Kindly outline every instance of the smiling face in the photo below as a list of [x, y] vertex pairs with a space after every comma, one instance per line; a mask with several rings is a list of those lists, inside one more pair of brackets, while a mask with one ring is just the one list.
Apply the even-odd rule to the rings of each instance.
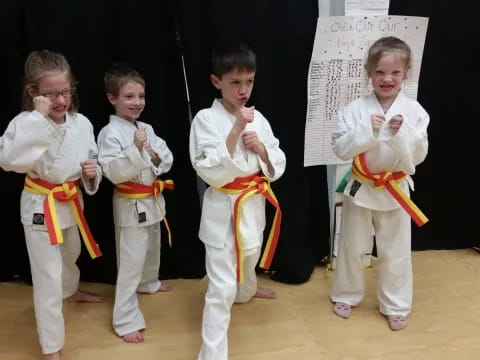
[[[71, 87], [70, 79], [67, 72], [54, 72], [44, 75], [39, 79], [36, 87], [36, 91], [31, 94], [37, 96], [42, 95], [48, 97], [52, 103], [48, 116], [57, 123], [63, 123], [65, 120], [65, 114], [69, 111], [71, 104], [71, 96], [66, 97], [61, 93], [68, 94]], [[56, 98], [51, 94], [57, 94]]]
[[234, 113], [245, 105], [250, 97], [253, 88], [255, 72], [245, 71], [239, 71], [237, 68], [224, 74], [219, 78], [215, 75], [211, 75], [212, 84], [221, 91], [222, 97], [222, 102], [224, 106], [230, 113]]
[[400, 90], [403, 81], [406, 77], [406, 74], [409, 68], [405, 63], [404, 59], [394, 53], [387, 53], [381, 57], [376, 66], [372, 68], [370, 75], [373, 88], [378, 99], [381, 104], [391, 104]]
[[139, 118], [145, 106], [145, 90], [143, 85], [137, 82], [129, 81], [121, 87], [117, 97], [109, 93], [107, 95], [109, 102], [115, 107], [116, 115], [133, 123]]

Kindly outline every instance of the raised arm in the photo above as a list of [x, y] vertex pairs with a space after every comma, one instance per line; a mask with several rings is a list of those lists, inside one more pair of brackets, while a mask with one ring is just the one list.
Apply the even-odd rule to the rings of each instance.
[[216, 125], [203, 113], [198, 113], [192, 123], [190, 134], [190, 141], [189, 146], [191, 162], [198, 175], [208, 184], [215, 187], [220, 187], [232, 181], [237, 177], [241, 176], [245, 176], [245, 171], [248, 167], [246, 162], [242, 155], [234, 152], [232, 156], [227, 147], [227, 136], [223, 135]]
[[0, 140], [0, 166], [7, 171], [14, 171], [20, 173], [24, 173], [31, 169], [33, 166], [44, 153], [52, 142], [55, 136], [56, 130], [47, 118], [37, 111], [31, 112], [23, 112], [15, 117], [9, 124], [6, 130]]
[[378, 140], [373, 130], [374, 115], [368, 119], [362, 119], [359, 111], [355, 112], [348, 108], [339, 111], [337, 124], [332, 134], [332, 147], [335, 154], [342, 160], [346, 161], [352, 159], [357, 155], [368, 150], [377, 144]]
[[116, 184], [131, 180], [133, 178], [141, 171], [148, 168], [150, 166], [142, 157], [137, 147], [132, 140], [125, 148], [122, 148], [119, 138], [112, 129], [106, 128], [102, 129], [98, 137], [98, 141], [99, 153], [98, 160], [102, 168], [104, 174], [112, 183]]
[[427, 129], [429, 122], [429, 116], [423, 108], [413, 114], [407, 115], [401, 114], [403, 120], [396, 134], [385, 142], [393, 149], [394, 149], [400, 159], [399, 169], [407, 174], [411, 175], [415, 173], [415, 166], [423, 162], [426, 157], [428, 150], [428, 144]]

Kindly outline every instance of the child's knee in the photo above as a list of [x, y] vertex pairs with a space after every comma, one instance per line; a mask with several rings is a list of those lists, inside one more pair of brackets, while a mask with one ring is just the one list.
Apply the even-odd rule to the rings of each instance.
[[236, 297], [234, 302], [237, 303], [245, 303], [249, 301], [254, 295], [255, 294], [249, 295], [251, 294], [242, 294], [238, 293]]

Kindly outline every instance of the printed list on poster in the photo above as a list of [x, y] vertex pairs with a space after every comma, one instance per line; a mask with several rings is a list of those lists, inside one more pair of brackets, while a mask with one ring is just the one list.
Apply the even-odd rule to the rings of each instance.
[[375, 16], [337, 17], [318, 17], [314, 47], [310, 64], [308, 80], [308, 102], [305, 135], [304, 166], [340, 164], [344, 163], [335, 156], [331, 148], [331, 133], [335, 125], [338, 110], [361, 95], [367, 95], [371, 90], [364, 69], [364, 63], [367, 51], [371, 44], [378, 39], [385, 36], [395, 36], [405, 41], [411, 48], [413, 56], [412, 61], [412, 67], [403, 88], [407, 96], [416, 99], [418, 86], [418, 82], [428, 22], [427, 18], [418, 17], [375, 15]]

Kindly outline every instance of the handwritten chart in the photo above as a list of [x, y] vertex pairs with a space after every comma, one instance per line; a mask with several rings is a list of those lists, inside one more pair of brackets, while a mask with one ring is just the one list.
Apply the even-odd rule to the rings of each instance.
[[378, 15], [374, 16], [348, 17], [318, 17], [315, 41], [309, 70], [308, 85], [308, 103], [305, 136], [304, 166], [309, 166], [331, 164], [342, 164], [341, 160], [336, 157], [331, 149], [331, 133], [335, 126], [338, 110], [361, 95], [367, 94], [371, 91], [364, 69], [364, 62], [367, 51], [371, 44], [378, 39], [385, 36], [395, 36], [405, 41], [411, 48], [413, 56], [412, 61], [412, 66], [404, 85], [404, 90], [407, 96], [413, 98], [417, 96], [418, 81], [428, 21], [428, 18], [399, 16]]

